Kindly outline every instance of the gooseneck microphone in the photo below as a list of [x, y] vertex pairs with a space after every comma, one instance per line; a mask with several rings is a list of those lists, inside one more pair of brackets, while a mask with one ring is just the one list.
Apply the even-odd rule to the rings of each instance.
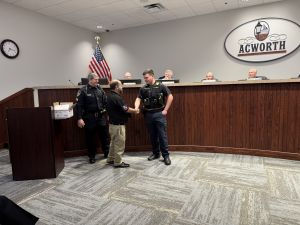
[[77, 85], [75, 85], [70, 79], [68, 80], [70, 84], [71, 83], [73, 86], [77, 87]]

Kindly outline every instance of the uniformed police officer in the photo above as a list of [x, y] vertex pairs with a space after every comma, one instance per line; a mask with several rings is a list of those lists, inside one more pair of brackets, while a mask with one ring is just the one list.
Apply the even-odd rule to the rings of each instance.
[[164, 163], [169, 166], [171, 163], [168, 150], [167, 129], [167, 125], [166, 116], [169, 109], [173, 100], [173, 96], [168, 88], [160, 82], [155, 80], [154, 73], [152, 69], [148, 69], [143, 72], [144, 79], [146, 84], [140, 89], [139, 94], [135, 101], [135, 109], [139, 109], [140, 103], [143, 102], [143, 110], [147, 127], [149, 131], [152, 147], [152, 154], [148, 158], [149, 161], [160, 158], [160, 151], [164, 159]]
[[105, 93], [102, 88], [98, 85], [99, 77], [96, 73], [90, 73], [88, 76], [88, 84], [83, 87], [79, 91], [77, 95], [77, 103], [78, 127], [85, 128], [86, 140], [87, 145], [88, 149], [89, 163], [95, 163], [96, 147], [95, 135], [98, 133], [100, 136], [102, 151], [104, 152], [104, 156], [106, 159], [109, 151], [109, 139], [108, 128], [106, 122], [106, 118], [105, 114], [106, 110], [107, 98]]

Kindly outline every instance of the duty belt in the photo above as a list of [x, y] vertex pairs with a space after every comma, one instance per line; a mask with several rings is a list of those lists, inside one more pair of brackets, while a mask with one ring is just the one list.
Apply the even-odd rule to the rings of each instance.
[[106, 111], [100, 111], [102, 112], [96, 111], [98, 112], [88, 112], [87, 114], [93, 115], [96, 119], [97, 118], [101, 117], [104, 113]]
[[147, 113], [152, 113], [159, 112], [163, 111], [163, 108], [156, 108], [154, 109], [144, 109], [144, 111], [142, 112]]

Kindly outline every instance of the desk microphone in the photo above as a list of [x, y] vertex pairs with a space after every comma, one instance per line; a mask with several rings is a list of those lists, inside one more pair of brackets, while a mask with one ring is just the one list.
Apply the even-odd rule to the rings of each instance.
[[[73, 104], [69, 106], [69, 110], [73, 110], [73, 108], [75, 108], [77, 104], [76, 102], [75, 104]], [[74, 87], [77, 87], [77, 85], [75, 85], [70, 79], [68, 80], [70, 84], [71, 83]], [[77, 98], [76, 96], [76, 101], [78, 101]]]
[[70, 84], [71, 83], [73, 86], [77, 87], [77, 85], [75, 85], [70, 79], [68, 80]]

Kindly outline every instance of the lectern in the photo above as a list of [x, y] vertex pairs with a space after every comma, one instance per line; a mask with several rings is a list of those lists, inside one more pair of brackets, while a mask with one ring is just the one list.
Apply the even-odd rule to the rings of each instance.
[[58, 175], [64, 167], [63, 142], [61, 134], [61, 125], [62, 121], [58, 120], [54, 120], [54, 117], [50, 107], [38, 107], [34, 108], [15, 108], [7, 109], [7, 119], [9, 142], [10, 159], [12, 164], [13, 180], [26, 180], [37, 179], [54, 178], [58, 176]]

